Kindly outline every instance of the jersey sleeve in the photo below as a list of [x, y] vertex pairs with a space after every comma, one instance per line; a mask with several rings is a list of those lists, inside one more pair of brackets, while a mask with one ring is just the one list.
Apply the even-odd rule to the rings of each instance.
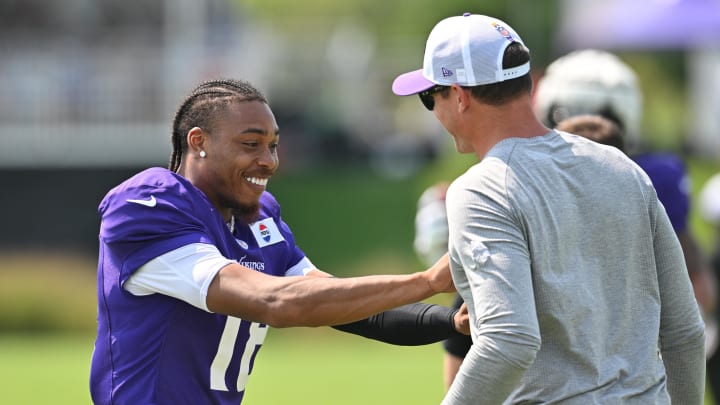
[[154, 258], [140, 267], [123, 285], [126, 290], [137, 296], [159, 293], [179, 299], [207, 312], [212, 312], [208, 309], [206, 301], [208, 288], [215, 276], [223, 267], [236, 262], [224, 257], [214, 245], [197, 243], [184, 246]]
[[214, 243], [207, 235], [203, 222], [195, 214], [197, 199], [202, 197], [172, 176], [169, 171], [152, 173], [145, 171], [112, 190], [101, 203], [99, 209], [102, 218], [102, 222], [99, 236], [102, 243], [110, 247], [114, 255], [122, 260], [121, 282], [125, 282], [134, 271], [147, 262], [154, 258], [179, 247], [194, 243]]

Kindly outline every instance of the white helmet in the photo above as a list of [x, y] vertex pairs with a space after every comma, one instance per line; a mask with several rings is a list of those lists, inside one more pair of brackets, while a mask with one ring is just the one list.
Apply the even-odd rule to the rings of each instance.
[[600, 114], [617, 121], [624, 131], [628, 144], [635, 145], [639, 143], [642, 108], [642, 97], [635, 72], [616, 56], [604, 51], [588, 49], [572, 52], [559, 58], [549, 65], [544, 75], [538, 82], [534, 97], [534, 106], [536, 114], [546, 125], [553, 127], [563, 119], [580, 114]]

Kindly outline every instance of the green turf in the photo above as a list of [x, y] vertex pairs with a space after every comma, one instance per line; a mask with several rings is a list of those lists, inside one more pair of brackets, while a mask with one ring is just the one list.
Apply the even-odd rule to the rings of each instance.
[[[415, 347], [398, 347], [372, 341], [326, 328], [310, 329], [297, 329], [271, 330], [264, 347], [258, 355], [255, 368], [248, 385], [245, 404], [375, 404], [438, 404], [442, 398], [441, 349], [438, 345]], [[90, 404], [88, 385], [88, 372], [93, 340], [93, 336], [13, 335], [0, 335], [0, 381], [4, 382], [0, 394], [0, 404], [44, 404], [65, 405]]]
[[325, 328], [314, 330], [272, 330], [267, 345], [259, 354], [255, 369], [248, 385], [247, 398], [249, 404], [334, 404], [353, 405], [438, 404], [442, 400], [443, 392], [441, 363], [442, 350], [439, 344], [414, 347], [398, 347], [364, 339]]
[[29, 405], [44, 404], [68, 405], [73, 404], [90, 404], [88, 376], [88, 370], [93, 344], [93, 337], [68, 335], [0, 335], [0, 379], [3, 383], [0, 392], [0, 404], [25, 404]]
[[[442, 400], [441, 351], [440, 345], [413, 347], [398, 347], [367, 340], [325, 328], [311, 329], [297, 328], [270, 331], [265, 346], [258, 356], [255, 368], [248, 385], [245, 405], [306, 404], [320, 405], [327, 404], [360, 405], [437, 404]], [[0, 379], [3, 383], [0, 392], [0, 404], [38, 404], [69, 405], [90, 404], [88, 389], [88, 372], [93, 340], [91, 336], [45, 335], [0, 335]], [[709, 398], [704, 404], [713, 405]]]

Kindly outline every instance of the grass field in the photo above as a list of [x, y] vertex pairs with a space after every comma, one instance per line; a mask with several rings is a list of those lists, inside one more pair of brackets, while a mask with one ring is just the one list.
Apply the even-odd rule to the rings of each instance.
[[[312, 329], [272, 330], [263, 349], [259, 354], [247, 390], [245, 404], [332, 404], [357, 405], [438, 404], [442, 398], [441, 349], [438, 345], [415, 347], [398, 347], [367, 340], [325, 328]], [[88, 385], [88, 372], [93, 340], [92, 336], [46, 335], [33, 336], [18, 335], [0, 335], [0, 381], [4, 381], [0, 390], [0, 404], [42, 404], [67, 405], [90, 404]]]
[[443, 393], [441, 363], [442, 349], [438, 344], [414, 347], [399, 347], [368, 340], [326, 328], [313, 329], [275, 330], [269, 335], [268, 344], [259, 355], [247, 392], [247, 404], [332, 404], [357, 405], [438, 404], [442, 399]]
[[56, 404], [60, 405], [81, 404], [90, 404], [88, 385], [88, 367], [92, 350], [93, 336], [77, 335], [0, 335], [0, 380], [4, 382], [0, 391], [0, 404]]
[[[258, 355], [254, 371], [250, 379], [244, 404], [252, 405], [311, 404], [375, 405], [438, 404], [442, 398], [441, 356], [442, 351], [439, 345], [412, 347], [398, 347], [367, 340], [325, 328], [272, 330], [263, 349]], [[93, 336], [45, 335], [0, 335], [0, 381], [3, 381], [0, 397], [0, 404], [46, 405], [75, 405], [90, 404], [88, 385], [88, 372]], [[712, 400], [706, 399], [705, 405], [713, 405]]]

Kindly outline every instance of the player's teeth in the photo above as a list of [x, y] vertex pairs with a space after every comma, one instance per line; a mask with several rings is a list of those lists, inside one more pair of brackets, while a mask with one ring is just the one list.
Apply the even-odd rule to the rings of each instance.
[[251, 177], [253, 178], [247, 177], [246, 180], [254, 184], [262, 186], [266, 186], [268, 179], [266, 178], [259, 178]]

